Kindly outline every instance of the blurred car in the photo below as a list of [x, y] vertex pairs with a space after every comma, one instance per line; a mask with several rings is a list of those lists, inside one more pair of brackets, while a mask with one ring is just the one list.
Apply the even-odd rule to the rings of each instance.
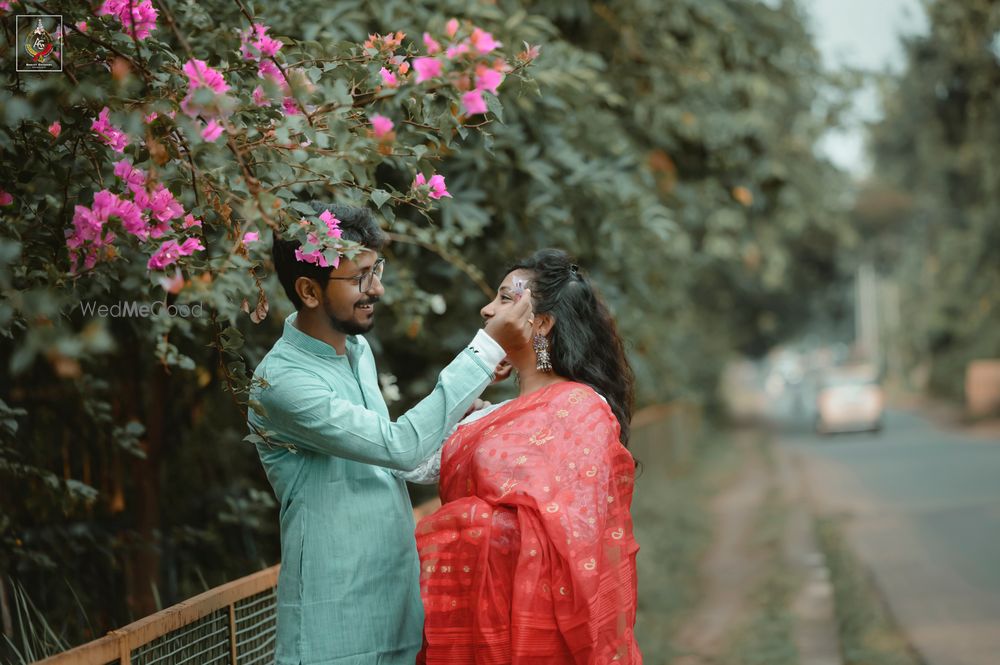
[[867, 369], [837, 368], [828, 372], [821, 378], [817, 393], [815, 430], [821, 434], [830, 434], [840, 432], [880, 431], [883, 423], [884, 393], [875, 373]]

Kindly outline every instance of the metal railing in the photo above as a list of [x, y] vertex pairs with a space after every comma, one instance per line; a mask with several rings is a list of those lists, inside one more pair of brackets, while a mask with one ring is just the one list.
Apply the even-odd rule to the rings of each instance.
[[104, 637], [40, 661], [36, 665], [209, 665], [215, 664], [240, 665], [262, 665], [273, 661], [276, 624], [276, 585], [280, 566], [275, 566], [209, 590], [199, 595], [111, 632]]

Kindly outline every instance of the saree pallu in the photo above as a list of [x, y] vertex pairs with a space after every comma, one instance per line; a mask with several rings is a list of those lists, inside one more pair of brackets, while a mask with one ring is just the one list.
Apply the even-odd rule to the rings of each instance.
[[633, 635], [636, 612], [636, 551], [630, 514], [634, 477], [634, 460], [619, 440], [620, 428], [608, 405], [589, 386], [571, 382], [554, 384], [506, 404], [481, 419], [459, 427], [443, 448], [440, 487], [442, 507], [417, 525], [417, 542], [421, 563], [421, 590], [425, 611], [424, 646], [417, 662], [428, 665], [566, 665], [641, 664], [642, 658]]

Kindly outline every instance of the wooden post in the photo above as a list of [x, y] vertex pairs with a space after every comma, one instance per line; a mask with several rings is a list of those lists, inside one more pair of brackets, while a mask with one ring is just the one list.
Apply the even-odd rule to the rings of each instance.
[[237, 635], [235, 617], [235, 603], [230, 603], [228, 607], [230, 640], [231, 661], [231, 665], [237, 665]]

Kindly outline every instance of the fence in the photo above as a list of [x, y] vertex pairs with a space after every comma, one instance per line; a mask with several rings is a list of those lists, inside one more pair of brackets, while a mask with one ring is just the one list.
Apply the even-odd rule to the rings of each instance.
[[[218, 663], [232, 665], [263, 665], [273, 662], [275, 633], [276, 585], [280, 566], [275, 566], [215, 588], [114, 631], [102, 638], [40, 661], [34, 665], [211, 665]], [[645, 408], [636, 414], [632, 423], [633, 434], [631, 446], [640, 460], [657, 465], [684, 466], [691, 456], [693, 443], [701, 426], [701, 412], [697, 407], [686, 403], [673, 403]], [[432, 511], [440, 503], [435, 501], [417, 507], [414, 511], [417, 518]]]
[[279, 566], [275, 566], [215, 588], [114, 631], [102, 638], [38, 662], [36, 665], [208, 665], [218, 663], [233, 665], [263, 665], [273, 662], [275, 623], [276, 587]]

